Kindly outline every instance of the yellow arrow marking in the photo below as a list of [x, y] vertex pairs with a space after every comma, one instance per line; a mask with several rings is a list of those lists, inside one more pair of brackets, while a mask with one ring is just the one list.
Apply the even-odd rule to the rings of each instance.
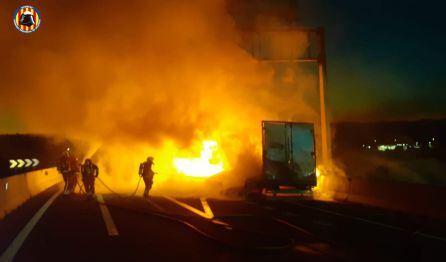
[[32, 162], [30, 159], [25, 159], [26, 164], [25, 167], [27, 167], [31, 166]]
[[12, 169], [16, 167], [17, 166], [17, 162], [14, 160], [9, 160], [10, 162], [10, 169]]
[[18, 162], [18, 166], [16, 166], [20, 168], [23, 167], [25, 163], [22, 159], [18, 159], [17, 162]]
[[40, 162], [39, 161], [39, 160], [34, 158], [33, 160], [32, 158], [33, 163], [33, 167], [37, 166]]

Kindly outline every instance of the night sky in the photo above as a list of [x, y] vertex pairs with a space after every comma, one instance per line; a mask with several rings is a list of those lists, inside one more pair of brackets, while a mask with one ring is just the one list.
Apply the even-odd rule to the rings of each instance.
[[398, 119], [436, 118], [446, 116], [446, 72], [444, 64], [446, 56], [445, 14], [446, 3], [436, 0], [419, 1], [355, 0], [300, 0], [300, 15], [303, 22], [310, 26], [324, 26], [327, 31], [328, 73], [328, 100], [331, 105], [333, 120], [353, 120], [368, 121]]

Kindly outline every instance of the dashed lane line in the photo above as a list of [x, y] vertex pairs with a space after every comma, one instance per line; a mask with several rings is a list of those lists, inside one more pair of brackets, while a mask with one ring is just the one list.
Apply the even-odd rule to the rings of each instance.
[[19, 233], [13, 241], [0, 257], [0, 262], [8, 262], [12, 261], [19, 250], [30, 233], [56, 198], [60, 195], [62, 191], [58, 191], [42, 206], [25, 226]]
[[108, 233], [109, 236], [117, 236], [120, 234], [119, 233], [114, 222], [109, 210], [102, 196], [103, 195], [97, 194], [97, 200], [99, 204], [103, 219], [105, 223]]

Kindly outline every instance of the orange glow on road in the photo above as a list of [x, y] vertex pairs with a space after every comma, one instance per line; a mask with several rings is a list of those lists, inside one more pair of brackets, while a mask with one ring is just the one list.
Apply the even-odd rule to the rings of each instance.
[[213, 140], [205, 140], [202, 144], [202, 150], [199, 157], [185, 158], [174, 158], [174, 166], [178, 172], [187, 176], [194, 177], [209, 177], [221, 173], [224, 169], [224, 165], [222, 160], [220, 156], [221, 152], [217, 142]]

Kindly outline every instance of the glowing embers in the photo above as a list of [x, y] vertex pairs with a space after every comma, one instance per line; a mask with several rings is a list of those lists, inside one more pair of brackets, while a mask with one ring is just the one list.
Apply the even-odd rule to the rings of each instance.
[[217, 142], [213, 140], [206, 140], [202, 142], [202, 149], [199, 157], [185, 158], [174, 158], [174, 166], [178, 172], [187, 176], [196, 177], [209, 177], [218, 174], [224, 170], [224, 166], [223, 161], [221, 157], [222, 153], [219, 147]]

